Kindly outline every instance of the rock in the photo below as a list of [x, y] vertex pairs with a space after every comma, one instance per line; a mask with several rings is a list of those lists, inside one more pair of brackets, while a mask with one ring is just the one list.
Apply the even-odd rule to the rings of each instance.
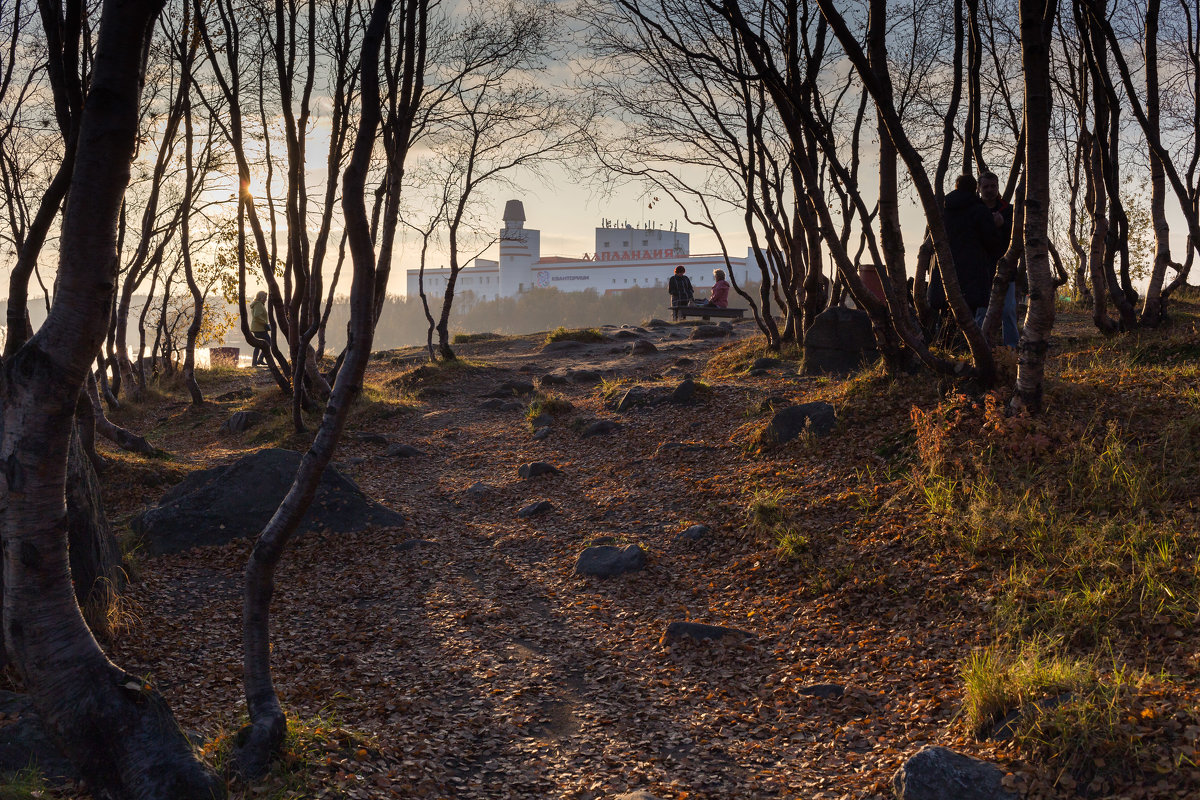
[[656, 318], [652, 318], [645, 323], [647, 327], [668, 327], [670, 323], [660, 319]]
[[342, 462], [345, 467], [355, 467], [360, 466], [366, 462], [366, 458], [359, 456], [347, 458], [344, 462]]
[[697, 541], [704, 538], [710, 533], [710, 529], [706, 526], [702, 524], [697, 524], [689, 527], [677, 535], [677, 539], [687, 541]]
[[417, 538], [413, 538], [406, 540], [395, 546], [394, 550], [401, 552], [410, 551], [422, 547], [435, 545], [434, 541]]
[[658, 352], [658, 348], [649, 341], [642, 340], [638, 340], [631, 345], [629, 351], [630, 355], [646, 355]]
[[517, 516], [520, 518], [527, 518], [553, 510], [554, 506], [548, 501], [543, 500], [531, 504], [519, 510]]
[[692, 364], [694, 360], [692, 358], [685, 356], [680, 356], [675, 359], [674, 364], [681, 366], [686, 366]]
[[530, 382], [522, 380], [510, 380], [499, 384], [495, 389], [483, 396], [491, 398], [506, 398], [533, 394], [535, 390], [534, 385]]
[[585, 347], [584, 343], [572, 340], [562, 340], [545, 344], [540, 351], [544, 353], [552, 353], [572, 351]]
[[[237, 539], [258, 536], [291, 486], [301, 459], [300, 452], [268, 448], [243, 457], [231, 465], [194, 472], [130, 522], [132, 529], [141, 536], [150, 554], [174, 553], [201, 546], [218, 545]], [[356, 484], [331, 467], [326, 467], [312, 503], [300, 523], [298, 533], [326, 530], [337, 533], [361, 530], [369, 526], [391, 527], [403, 524], [404, 516], [367, 498]]]
[[385, 456], [395, 458], [407, 458], [425, 456], [424, 452], [410, 445], [401, 443], [397, 443], [390, 446], [385, 452]]
[[0, 727], [0, 775], [7, 775], [34, 765], [50, 782], [59, 783], [78, 780], [78, 776], [74, 768], [58, 749], [29, 698], [25, 695], [0, 690], [0, 711], [6, 720]]
[[547, 462], [533, 462], [520, 466], [518, 470], [518, 474], [520, 478], [527, 479], [543, 475], [552, 474], [561, 474], [561, 470]]
[[996, 765], [960, 754], [943, 747], [927, 746], [908, 759], [893, 776], [893, 790], [898, 800], [1017, 800], [1018, 793], [1001, 785], [1005, 773]]
[[681, 383], [676, 386], [667, 400], [674, 404], [680, 404], [690, 402], [694, 397], [696, 390], [696, 386], [693, 380], [689, 377], [684, 379]]
[[790, 398], [779, 395], [772, 395], [763, 400], [759, 406], [759, 412], [773, 411], [788, 406], [791, 402]]
[[243, 387], [226, 392], [213, 398], [217, 402], [224, 402], [249, 399], [254, 395], [253, 387]]
[[768, 357], [761, 357], [752, 362], [749, 368], [752, 370], [757, 369], [768, 370], [779, 366], [783, 363], [780, 359]]
[[494, 491], [492, 486], [482, 482], [477, 482], [464, 491], [470, 497], [477, 499], [489, 494]]
[[746, 374], [751, 377], [764, 377], [769, 375], [770, 373], [768, 370], [759, 368], [760, 369], [752, 369], [748, 370]]
[[555, 386], [566, 385], [569, 381], [567, 375], [556, 373], [550, 373], [543, 376], [539, 379], [539, 384], [544, 387], [547, 386]]
[[235, 413], [221, 425], [220, 431], [228, 433], [242, 433], [260, 424], [265, 420], [266, 415], [258, 411], [240, 411]]
[[582, 431], [581, 436], [585, 438], [600, 435], [605, 435], [618, 430], [623, 426], [611, 420], [599, 420], [590, 424]]
[[537, 428], [533, 433], [532, 438], [536, 441], [541, 441], [549, 437], [551, 433], [551, 428], [547, 426]]
[[644, 568], [646, 560], [645, 551], [635, 543], [622, 547], [611, 545], [601, 545], [589, 547], [581, 552], [577, 560], [574, 571], [578, 575], [586, 575], [600, 577], [614, 577], [629, 572], [639, 571]]
[[538, 429], [549, 426], [554, 422], [554, 418], [550, 413], [542, 412], [530, 420], [531, 425], [534, 429]]
[[717, 325], [700, 325], [694, 328], [689, 338], [696, 340], [700, 340], [727, 337], [731, 335], [731, 330]]
[[864, 311], [839, 307], [833, 307], [818, 314], [805, 336], [804, 351], [805, 355], [802, 370], [806, 374], [847, 374], [856, 370], [864, 364], [874, 362], [879, 356], [868, 315]]
[[783, 444], [796, 438], [811, 425], [812, 432], [819, 437], [827, 436], [832, 430], [836, 421], [834, 409], [829, 403], [818, 401], [783, 408], [775, 413], [764, 432], [764, 439], [775, 444]]
[[699, 641], [708, 640], [717, 640], [728, 636], [738, 638], [742, 640], [754, 638], [754, 634], [735, 628], [684, 621], [677, 621], [669, 623], [663, 637], [664, 642], [671, 643], [680, 641], [686, 637]]
[[487, 410], [504, 411], [508, 411], [519, 410], [524, 408], [523, 404], [515, 400], [506, 400], [499, 398], [491, 398], [481, 403], [480, 407]]
[[625, 329], [616, 331], [612, 336], [617, 339], [639, 339], [640, 335], [633, 330]]
[[733, 326], [731, 322], [727, 321], [722, 321], [716, 324], [719, 327], [731, 331], [733, 330]]
[[367, 432], [352, 432], [347, 437], [366, 444], [386, 446], [390, 443], [388, 438], [380, 434]]
[[631, 410], [636, 407], [650, 404], [653, 399], [652, 394], [642, 386], [634, 385], [628, 389], [616, 404], [615, 410], [619, 412], [626, 412]]
[[838, 699], [843, 696], [845, 689], [843, 685], [828, 683], [830, 684], [817, 684], [804, 687], [797, 690], [798, 695], [813, 696], [824, 699]]
[[573, 370], [568, 373], [568, 376], [571, 381], [578, 384], [590, 384], [602, 382], [603, 378], [600, 372], [594, 370], [584, 369]]

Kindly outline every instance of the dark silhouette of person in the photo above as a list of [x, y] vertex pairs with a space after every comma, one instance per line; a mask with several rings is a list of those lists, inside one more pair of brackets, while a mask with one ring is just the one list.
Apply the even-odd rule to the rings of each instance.
[[[945, 196], [944, 221], [957, 279], [966, 303], [973, 314], [987, 307], [997, 254], [1001, 247], [999, 234], [991, 213], [976, 192], [978, 184], [972, 175], [962, 175], [956, 180], [955, 189]], [[929, 307], [941, 314], [948, 310], [948, 303], [941, 275], [943, 265], [937, 264], [935, 280], [931, 281], [928, 293]]]
[[675, 268], [673, 276], [669, 279], [668, 288], [671, 298], [674, 319], [678, 319], [678, 312], [673, 310], [693, 304], [694, 290], [690, 280], [686, 275], [686, 269], [682, 264]]

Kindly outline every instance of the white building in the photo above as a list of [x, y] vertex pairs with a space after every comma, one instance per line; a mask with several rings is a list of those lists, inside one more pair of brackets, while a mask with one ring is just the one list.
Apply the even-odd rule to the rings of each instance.
[[[665, 288], [676, 266], [684, 265], [700, 297], [713, 284], [713, 269], [731, 270], [739, 285], [751, 281], [748, 267], [752, 258], [730, 258], [728, 264], [722, 255], [690, 255], [689, 234], [650, 227], [612, 226], [607, 223], [595, 229], [595, 251], [581, 259], [540, 255], [540, 230], [526, 228], [523, 204], [518, 199], [506, 202], [499, 239], [499, 261], [479, 258], [459, 272], [455, 293], [471, 291], [481, 300], [516, 296], [535, 288], [556, 288], [562, 291], [580, 291], [591, 289], [603, 294], [648, 287]], [[425, 270], [425, 289], [428, 294], [443, 294], [450, 274], [449, 268]], [[418, 295], [418, 271], [409, 269], [407, 273], [407, 294]]]

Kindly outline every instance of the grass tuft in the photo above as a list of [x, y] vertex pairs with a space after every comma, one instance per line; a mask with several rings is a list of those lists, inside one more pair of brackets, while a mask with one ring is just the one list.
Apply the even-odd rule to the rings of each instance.
[[603, 342], [607, 340], [603, 333], [596, 328], [576, 329], [569, 329], [560, 326], [549, 333], [546, 338], [546, 344], [561, 341], [573, 341], [585, 343], [594, 343]]

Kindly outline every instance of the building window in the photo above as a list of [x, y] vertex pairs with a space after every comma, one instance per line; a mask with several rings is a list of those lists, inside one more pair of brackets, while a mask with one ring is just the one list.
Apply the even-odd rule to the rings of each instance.
[[629, 244], [627, 240], [623, 241], [622, 242], [622, 246], [627, 247], [628, 247], [628, 243]]
[[628, 284], [628, 279], [626, 279], [628, 278], [624, 279], [624, 283], [627, 284]]
[[643, 246], [647, 246], [648, 244], [648, 240], [642, 240], [642, 244]]
[[604, 243], [603, 241], [603, 247], [608, 247], [610, 246], [610, 242], [609, 241], [605, 241]]
[[612, 283], [615, 284], [616, 282], [615, 277], [613, 280], [612, 278]]

